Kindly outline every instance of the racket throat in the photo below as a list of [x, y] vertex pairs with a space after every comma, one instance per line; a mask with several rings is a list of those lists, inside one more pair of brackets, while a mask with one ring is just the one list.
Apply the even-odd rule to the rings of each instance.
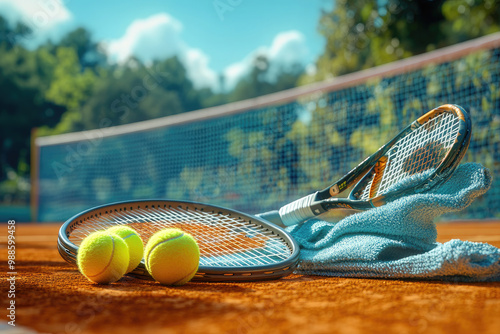
[[378, 192], [378, 190], [382, 180], [382, 177], [387, 166], [388, 160], [387, 156], [384, 156], [380, 158], [380, 160], [374, 165], [373, 170], [374, 175], [369, 189], [369, 198], [374, 198]]

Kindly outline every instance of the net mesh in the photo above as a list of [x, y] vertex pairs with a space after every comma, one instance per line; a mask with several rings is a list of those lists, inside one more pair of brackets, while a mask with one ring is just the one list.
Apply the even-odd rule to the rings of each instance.
[[250, 213], [266, 212], [327, 186], [342, 176], [414, 120], [435, 107], [449, 103], [461, 105], [469, 112], [473, 125], [472, 139], [464, 161], [480, 162], [492, 171], [494, 178], [492, 189], [464, 211], [447, 215], [445, 219], [485, 218], [500, 217], [500, 74], [500, 39], [497, 35], [497, 45], [464, 52], [450, 60], [446, 57], [406, 68], [388, 69], [352, 84], [341, 85], [343, 78], [337, 79], [334, 85], [323, 84], [321, 89], [309, 90], [283, 102], [272, 102], [217, 116], [119, 134], [109, 127], [81, 134], [79, 140], [37, 141], [36, 148], [39, 157], [36, 182], [37, 221], [63, 221], [89, 207], [117, 201], [150, 198], [199, 201], [231, 208]]

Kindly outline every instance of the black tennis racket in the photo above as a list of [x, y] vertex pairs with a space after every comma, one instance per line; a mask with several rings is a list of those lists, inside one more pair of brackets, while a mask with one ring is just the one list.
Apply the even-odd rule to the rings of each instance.
[[[135, 229], [146, 243], [150, 236], [161, 229], [172, 227], [180, 229], [190, 234], [196, 239], [200, 249], [200, 263], [198, 271], [192, 280], [209, 281], [250, 281], [276, 279], [290, 274], [294, 269], [299, 259], [299, 247], [287, 232], [260, 218], [216, 206], [184, 201], [149, 200], [124, 202], [101, 206], [86, 211], [71, 218], [61, 226], [58, 238], [58, 248], [61, 255], [67, 262], [76, 265], [76, 258], [78, 247], [84, 238], [93, 232], [121, 224], [126, 224]], [[143, 261], [130, 275], [142, 278], [151, 279]]]
[[[380, 206], [386, 203], [405, 196], [425, 191], [448, 179], [460, 162], [468, 148], [471, 136], [471, 121], [466, 111], [461, 106], [448, 104], [434, 109], [417, 119], [371, 156], [366, 159], [339, 180], [327, 188], [304, 197], [282, 207], [278, 210], [257, 215], [280, 226], [289, 226], [300, 223], [333, 209], [341, 208], [346, 209], [365, 210]], [[421, 179], [407, 188], [399, 188], [395, 186], [404, 179], [414, 175], [422, 175]], [[332, 198], [356, 183], [348, 198]]]

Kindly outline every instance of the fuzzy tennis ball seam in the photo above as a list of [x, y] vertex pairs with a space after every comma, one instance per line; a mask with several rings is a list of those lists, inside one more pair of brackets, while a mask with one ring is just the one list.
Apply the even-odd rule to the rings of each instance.
[[196, 273], [198, 269], [198, 267], [197, 267], [194, 269], [186, 275], [180, 279], [172, 283], [172, 285], [182, 285], [186, 283], [193, 278]]
[[[177, 239], [181, 238], [185, 235], [183, 232], [179, 235], [155, 244], [153, 248], [149, 251], [146, 262], [146, 266], [148, 267], [150, 255], [154, 252], [155, 249], [165, 243], [170, 242]], [[198, 267], [197, 267], [183, 277], [178, 280], [171, 283], [173, 285], [177, 285], [185, 283], [184, 281], [189, 281], [194, 275], [198, 269]]]
[[180, 238], [185, 235], [182, 233], [179, 235], [166, 240], [160, 242], [155, 244], [152, 249], [148, 251], [146, 263], [146, 266], [149, 267], [149, 260], [151, 255], [155, 249], [161, 245], [173, 240]]
[[103, 269], [102, 271], [96, 274], [92, 275], [85, 275], [90, 278], [96, 277], [104, 273], [110, 266], [112, 262], [114, 256], [115, 250], [115, 241], [113, 237], [111, 237], [111, 239], [113, 246], [109, 259], [108, 263], [107, 264]]
[[107, 231], [116, 235], [123, 239], [127, 245], [129, 250], [129, 264], [127, 269], [127, 273], [131, 272], [138, 266], [142, 259], [144, 254], [144, 247], [142, 239], [136, 231], [132, 228], [128, 226], [124, 225], [118, 225], [120, 226], [110, 227]]
[[198, 270], [200, 253], [195, 239], [189, 234], [179, 229], [173, 228], [168, 228], [155, 233], [149, 240], [146, 246], [145, 253], [145, 263], [148, 271], [154, 279], [164, 285], [182, 285], [191, 280]]
[[124, 240], [118, 236], [104, 231], [99, 231], [91, 234], [84, 239], [80, 245], [77, 256], [77, 264], [80, 271], [85, 277], [91, 281], [101, 284], [107, 284], [112, 283], [118, 280], [124, 275], [129, 264], [129, 252], [128, 247]]

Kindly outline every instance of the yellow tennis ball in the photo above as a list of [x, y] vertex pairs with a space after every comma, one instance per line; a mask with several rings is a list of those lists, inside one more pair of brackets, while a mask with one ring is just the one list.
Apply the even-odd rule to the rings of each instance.
[[136, 268], [142, 260], [144, 251], [143, 242], [141, 238], [136, 231], [132, 228], [128, 226], [123, 225], [121, 226], [116, 226], [108, 229], [107, 232], [116, 234], [124, 240], [128, 247], [130, 260], [126, 273], [130, 272]]
[[77, 262], [80, 272], [91, 281], [102, 284], [107, 284], [112, 283], [120, 279], [126, 272], [129, 262], [129, 254], [128, 247], [123, 239], [114, 234], [102, 231], [91, 234], [83, 240], [79, 248], [77, 256]]
[[198, 270], [200, 254], [199, 248], [194, 238], [180, 229], [168, 228], [155, 233], [149, 240], [145, 249], [145, 260], [146, 268], [154, 279], [164, 285], [182, 285], [191, 280]]

